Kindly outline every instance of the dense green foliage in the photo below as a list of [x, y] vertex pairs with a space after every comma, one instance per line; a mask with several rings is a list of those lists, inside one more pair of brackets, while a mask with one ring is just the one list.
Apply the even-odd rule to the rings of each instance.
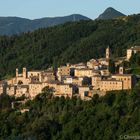
[[21, 67], [25, 66], [29, 69], [42, 69], [46, 68], [50, 66], [54, 66], [55, 67], [68, 62], [75, 63], [83, 61], [84, 62], [92, 58], [96, 58], [104, 56], [106, 47], [109, 45], [112, 50], [114, 57], [126, 55], [126, 48], [136, 44], [139, 45], [140, 43], [140, 15], [135, 15], [133, 16], [127, 17], [124, 19], [109, 20], [89, 21], [83, 21], [71, 23], [68, 23], [50, 28], [44, 29], [40, 29], [31, 33], [26, 33], [19, 36], [5, 37], [7, 36], [0, 37], [0, 77], [8, 77], [14, 74], [16, 67], [23, 68]]
[[138, 53], [134, 54], [133, 54], [129, 61], [125, 61], [121, 64], [125, 67], [126, 70], [126, 73], [132, 73], [138, 75], [140, 75], [140, 54]]
[[140, 55], [138, 52], [137, 54], [133, 54], [133, 55], [130, 60], [129, 65], [129, 66], [131, 69], [131, 71], [132, 73], [140, 75]]
[[[140, 86], [138, 85], [133, 91], [129, 91], [111, 92], [104, 96], [105, 97], [100, 97], [97, 95], [94, 96], [91, 101], [83, 101], [77, 98], [68, 99], [62, 98], [64, 97], [58, 98], [53, 98], [50, 96], [51, 90], [47, 89], [44, 89], [43, 93], [38, 95], [35, 99], [26, 103], [23, 107], [31, 109], [30, 111], [22, 114], [15, 109], [5, 107], [0, 109], [0, 140], [11, 139], [13, 140], [18, 139], [22, 140], [22, 139], [41, 140], [91, 140], [95, 139], [100, 140], [115, 140], [119, 139], [121, 135], [132, 135], [139, 136], [140, 134], [139, 127], [140, 129]], [[9, 104], [10, 98], [4, 98], [3, 102]]]
[[68, 22], [83, 20], [90, 20], [90, 19], [84, 16], [76, 14], [73, 14], [73, 15], [61, 17], [54, 17], [44, 18], [32, 20], [23, 18], [15, 17], [0, 17], [0, 35], [12, 35], [21, 33], [35, 30], [36, 29], [42, 28], [49, 27], [56, 25], [62, 24]]
[[109, 60], [109, 73], [110, 71], [113, 75], [117, 70], [116, 71], [117, 68], [115, 66], [115, 62], [114, 64], [113, 60]]

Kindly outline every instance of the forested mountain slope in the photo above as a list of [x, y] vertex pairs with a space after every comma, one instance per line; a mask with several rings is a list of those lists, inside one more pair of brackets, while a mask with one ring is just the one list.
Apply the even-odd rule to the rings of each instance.
[[76, 14], [71, 15], [62, 17], [47, 17], [39, 19], [35, 19], [33, 20], [17, 17], [0, 17], [0, 35], [11, 35], [23, 33], [23, 32], [34, 31], [35, 29], [44, 28], [50, 27], [56, 25], [62, 24], [68, 22], [73, 22], [83, 20], [90, 20], [89, 18], [82, 15]]
[[83, 21], [68, 23], [45, 29], [40, 29], [33, 32], [24, 33], [18, 36], [10, 36], [12, 37], [2, 36], [0, 38], [0, 75], [1, 79], [4, 76], [14, 74], [16, 67], [22, 68], [23, 66], [29, 69], [44, 69], [51, 66], [55, 67], [68, 62], [73, 63], [77, 63], [82, 61], [84, 62], [92, 58], [97, 58], [105, 55], [105, 49], [109, 44], [114, 56], [122, 56], [126, 55], [126, 48], [135, 44], [138, 45], [140, 44], [140, 15], [135, 15], [127, 17], [118, 19], [108, 20]]

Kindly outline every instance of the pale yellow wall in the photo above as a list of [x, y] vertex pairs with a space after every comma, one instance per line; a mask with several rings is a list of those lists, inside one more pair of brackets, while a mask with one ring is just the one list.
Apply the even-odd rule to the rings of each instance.
[[29, 84], [29, 93], [31, 98], [33, 98], [40, 93], [41, 93], [42, 89], [42, 83], [38, 84]]
[[83, 76], [92, 77], [94, 74], [93, 69], [75, 69], [75, 76], [78, 77], [85, 77]]
[[10, 96], [11, 96], [15, 95], [16, 91], [16, 90], [15, 86], [8, 86], [6, 90], [6, 93]]
[[133, 84], [131, 84], [135, 82], [135, 81], [133, 82], [133, 79], [131, 75], [126, 75], [122, 74], [124, 75], [113, 75], [112, 77], [113, 79], [102, 80], [101, 77], [92, 77], [92, 87], [93, 85], [94, 89], [97, 89], [103, 91], [119, 90], [126, 89], [124, 90], [131, 89], [133, 88]]
[[18, 97], [22, 96], [23, 95], [28, 96], [28, 87], [18, 87], [16, 88], [16, 92], [15, 96]]
[[58, 68], [58, 70], [57, 74], [60, 75], [70, 75], [70, 68], [66, 66], [65, 66]]
[[123, 89], [131, 89], [133, 88], [132, 85], [133, 80], [132, 82], [133, 79], [131, 75], [125, 75], [127, 76], [123, 75], [113, 75], [112, 78], [115, 78], [117, 80], [123, 81]]
[[41, 75], [41, 72], [39, 71], [28, 71], [28, 77], [37, 76]]
[[109, 70], [107, 69], [103, 70], [100, 70], [101, 75], [104, 76], [109, 76], [110, 74]]
[[96, 68], [94, 67], [99, 66], [99, 64], [95, 59], [93, 59], [87, 62], [88, 69], [89, 68]]
[[66, 80], [64, 80], [64, 83], [67, 84], [72, 84], [82, 86], [83, 80], [83, 78], [74, 78], [70, 77], [72, 78], [66, 78]]
[[52, 74], [46, 74], [48, 75], [44, 75], [42, 79], [42, 82], [50, 81], [54, 81], [55, 80], [55, 76]]
[[22, 77], [17, 77], [13, 80], [15, 81], [14, 84], [18, 84], [19, 81], [22, 81], [23, 83], [23, 85], [28, 85], [30, 81], [28, 78]]
[[132, 49], [127, 49], [127, 60], [129, 60], [131, 58], [132, 54]]
[[85, 98], [85, 92], [89, 92], [90, 90], [88, 86], [82, 86], [80, 87], [79, 88], [79, 95], [82, 100]]
[[16, 78], [12, 78], [12, 79], [7, 80], [7, 84], [10, 85], [12, 85], [16, 83]]
[[123, 89], [123, 85], [122, 81], [114, 81], [116, 80], [112, 81], [106, 81], [108, 80], [104, 81], [106, 80], [100, 82], [99, 90], [100, 89], [102, 91], [109, 91], [118, 90], [122, 90]]
[[42, 72], [40, 71], [29, 71], [28, 74], [28, 78], [30, 78], [34, 76], [35, 76], [39, 77], [39, 81], [42, 82]]
[[99, 87], [100, 82], [102, 78], [100, 77], [102, 76], [95, 76], [93, 77], [92, 78], [92, 87], [93, 85], [94, 89], [98, 89]]
[[69, 85], [65, 84], [58, 84], [56, 88], [55, 87], [55, 91], [54, 96], [60, 96], [58, 97], [63, 96], [68, 97], [66, 96], [71, 97], [72, 97], [73, 92], [73, 88]]
[[58, 80], [62, 81], [61, 80], [61, 76], [65, 76], [63, 75], [69, 76], [70, 74], [70, 67], [64, 66], [59, 68], [58, 69], [57, 74]]
[[70, 68], [74, 68], [79, 69], [87, 68], [87, 66], [83, 63], [78, 63], [80, 64], [71, 65]]

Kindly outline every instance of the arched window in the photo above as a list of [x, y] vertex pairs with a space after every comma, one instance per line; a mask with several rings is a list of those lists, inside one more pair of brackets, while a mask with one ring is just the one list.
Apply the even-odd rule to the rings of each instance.
[[23, 83], [20, 79], [18, 82], [19, 85], [22, 85]]

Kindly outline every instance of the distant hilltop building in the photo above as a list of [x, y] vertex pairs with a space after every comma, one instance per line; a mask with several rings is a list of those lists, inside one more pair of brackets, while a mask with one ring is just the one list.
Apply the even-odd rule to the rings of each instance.
[[131, 58], [133, 54], [140, 53], [140, 46], [134, 46], [128, 49], [127, 50], [127, 60], [131, 60], [129, 59]]

